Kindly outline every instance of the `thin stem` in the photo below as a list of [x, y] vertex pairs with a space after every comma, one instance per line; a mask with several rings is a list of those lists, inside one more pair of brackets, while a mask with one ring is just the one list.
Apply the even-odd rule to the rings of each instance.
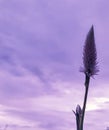
[[85, 82], [85, 94], [84, 99], [82, 112], [82, 116], [80, 126], [80, 130], [83, 130], [83, 126], [85, 113], [86, 105], [87, 101], [88, 91], [90, 79], [90, 78], [86, 73]]
[[77, 130], [79, 130], [79, 115], [76, 115], [76, 122]]

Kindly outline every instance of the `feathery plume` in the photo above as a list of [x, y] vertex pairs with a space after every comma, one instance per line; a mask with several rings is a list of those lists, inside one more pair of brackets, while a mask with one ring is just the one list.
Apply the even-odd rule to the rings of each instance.
[[91, 76], [96, 75], [99, 70], [98, 71], [97, 60], [97, 55], [95, 42], [94, 33], [94, 29], [93, 24], [87, 35], [84, 47], [83, 54], [83, 62], [84, 68], [79, 71], [86, 73], [85, 74], [90, 77]]

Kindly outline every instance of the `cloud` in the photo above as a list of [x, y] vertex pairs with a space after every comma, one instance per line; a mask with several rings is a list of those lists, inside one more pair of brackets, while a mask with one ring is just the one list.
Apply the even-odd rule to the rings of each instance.
[[[9, 129], [28, 129], [34, 129], [43, 130], [54, 129], [56, 130], [61, 129], [65, 130], [68, 129], [72, 129], [75, 125], [75, 116], [73, 119], [73, 114], [71, 111], [75, 108], [77, 104], [82, 104], [83, 95], [84, 91], [84, 77], [79, 72], [79, 68], [82, 63], [82, 51], [85, 37], [91, 25], [94, 24], [95, 32], [95, 38], [98, 52], [98, 56], [100, 68], [100, 73], [95, 80], [91, 80], [89, 96], [89, 105], [87, 110], [88, 114], [86, 118], [86, 129], [92, 130], [93, 128], [100, 129], [107, 125], [108, 118], [104, 119], [107, 114], [108, 110], [107, 109], [108, 105], [105, 103], [108, 101], [103, 99], [108, 99], [108, 50], [108, 22], [107, 14], [108, 10], [107, 6], [109, 2], [102, 2], [101, 0], [97, 0], [89, 2], [85, 0], [81, 2], [82, 1], [76, 0], [50, 0], [46, 1], [34, 0], [15, 0], [17, 1], [11, 0], [9, 1], [5, 0], [1, 0], [0, 3], [0, 73], [0, 103], [2, 106], [1, 113], [5, 114], [0, 118], [4, 120], [4, 123], [11, 121]], [[103, 124], [99, 125], [98, 119], [105, 122]], [[20, 127], [20, 124], [26, 121], [27, 128], [24, 124]], [[35, 125], [27, 126], [29, 121]], [[105, 112], [104, 116], [100, 111]], [[91, 113], [94, 112], [94, 115]]]

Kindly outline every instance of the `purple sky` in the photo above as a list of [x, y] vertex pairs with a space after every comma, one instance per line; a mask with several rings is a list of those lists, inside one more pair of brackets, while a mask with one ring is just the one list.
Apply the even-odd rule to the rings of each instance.
[[84, 74], [80, 73], [79, 69], [82, 64], [82, 52], [85, 39], [88, 32], [93, 23], [95, 31], [95, 38], [97, 49], [99, 66], [100, 70], [99, 75], [95, 76], [91, 81], [88, 99], [87, 110], [85, 117], [85, 130], [105, 130], [108, 125], [109, 127], [109, 115], [108, 117], [109, 109], [109, 62], [108, 58], [109, 54], [109, 14], [108, 16], [109, 8], [109, 0], [91, 0], [90, 2], [86, 0], [80, 1], [82, 0], [0, 0], [0, 127], [1, 129], [8, 125], [7, 130], [76, 130], [74, 113], [73, 115], [72, 110], [73, 108], [75, 110], [77, 104], [82, 105], [84, 93]]

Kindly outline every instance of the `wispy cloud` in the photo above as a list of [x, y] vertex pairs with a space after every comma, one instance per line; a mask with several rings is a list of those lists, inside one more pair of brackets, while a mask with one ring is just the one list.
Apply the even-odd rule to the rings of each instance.
[[[93, 97], [98, 99], [99, 95], [104, 98], [108, 98], [108, 81], [107, 77], [109, 76], [108, 71], [108, 46], [107, 44], [109, 40], [107, 35], [108, 33], [108, 19], [107, 15], [108, 9], [104, 7], [108, 5], [108, 2], [103, 2], [103, 4], [101, 0], [92, 0], [90, 3], [85, 0], [81, 2], [78, 0], [50, 0], [46, 1], [34, 0], [15, 0], [6, 1], [1, 0], [0, 3], [0, 72], [0, 103], [2, 107], [0, 107], [2, 123], [9, 123], [10, 127], [7, 129], [12, 130], [18, 129], [31, 130], [36, 129], [41, 130], [52, 129], [59, 130], [57, 129], [69, 130], [73, 128], [75, 124], [73, 115], [71, 111], [76, 106], [76, 102], [79, 103], [83, 94], [81, 88], [82, 90], [82, 75], [77, 71], [81, 63], [82, 48], [84, 39], [86, 33], [90, 26], [90, 25], [94, 24], [96, 37], [96, 42], [98, 50], [98, 54], [101, 58], [99, 62], [101, 67], [100, 69], [101, 71], [94, 85], [98, 87], [92, 87], [90, 93]], [[97, 120], [98, 114], [102, 115], [102, 113], [98, 113], [99, 110], [108, 111], [106, 107], [106, 101], [98, 103], [94, 98], [94, 104], [89, 100], [89, 109], [95, 111], [96, 119]], [[99, 129], [98, 124], [93, 122], [92, 115], [90, 121], [88, 117], [89, 130], [92, 130], [92, 126], [95, 126], [96, 129]], [[28, 126], [28, 121], [31, 121], [34, 125]], [[25, 122], [28, 127], [24, 126]], [[108, 119], [108, 117], [104, 122], [104, 124]], [[23, 124], [21, 128], [19, 124]], [[105, 105], [101, 106], [102, 103]], [[91, 112], [89, 110], [89, 115]], [[100, 129], [104, 127], [103, 125]], [[108, 114], [106, 113], [104, 116]]]

